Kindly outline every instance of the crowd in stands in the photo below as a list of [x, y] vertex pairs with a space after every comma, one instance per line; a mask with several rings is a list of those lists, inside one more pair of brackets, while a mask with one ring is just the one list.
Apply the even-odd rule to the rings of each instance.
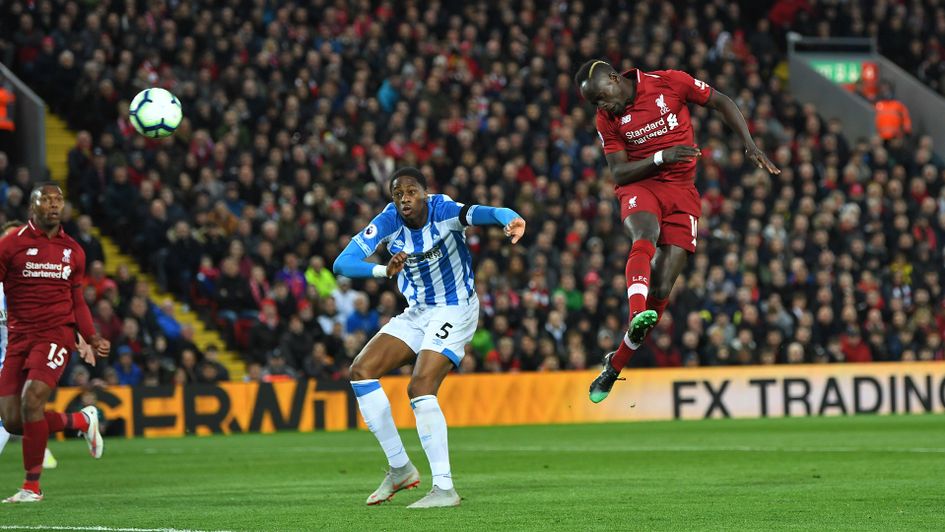
[[[517, 246], [509, 246], [500, 228], [468, 228], [482, 307], [480, 325], [459, 371], [553, 370], [589, 368], [614, 349], [627, 324], [624, 270], [630, 242], [621, 229], [612, 181], [603, 160], [591, 109], [578, 95], [571, 76], [583, 61], [601, 56], [620, 68], [683, 69], [736, 100], [758, 142], [783, 172], [774, 177], [747, 164], [739, 141], [710, 110], [694, 106], [691, 114], [702, 155], [697, 184], [704, 197], [698, 249], [677, 283], [668, 312], [631, 364], [661, 366], [944, 359], [945, 166], [923, 136], [890, 146], [876, 139], [844, 138], [836, 121], [825, 121], [788, 91], [783, 46], [788, 29], [821, 35], [885, 31], [899, 23], [920, 32], [902, 54], [917, 54], [914, 69], [932, 86], [941, 75], [922, 65], [935, 56], [944, 12], [929, 8], [919, 22], [913, 17], [922, 2], [862, 10], [853, 3], [779, 2], [769, 11], [727, 0], [700, 3], [562, 1], [462, 2], [264, 1], [82, 3], [14, 0], [1, 7], [0, 53], [81, 134], [69, 157], [69, 198], [172, 292], [203, 312], [247, 359], [249, 377], [290, 376], [341, 379], [365, 341], [405, 305], [390, 282], [334, 278], [330, 265], [346, 244], [388, 202], [387, 177], [397, 166], [417, 166], [427, 175], [432, 189], [464, 202], [513, 207], [529, 221], [528, 233]], [[97, 321], [117, 333], [115, 364], [138, 363], [147, 378], [200, 380], [200, 353], [177, 348], [174, 374], [165, 376], [146, 353], [161, 352], [162, 338], [135, 307], [133, 294], [112, 319], [103, 298], [94, 307]], [[137, 91], [152, 86], [167, 87], [182, 100], [186, 120], [169, 140], [153, 141], [135, 134], [127, 120], [127, 104]], [[22, 178], [3, 168], [7, 215], [24, 216]]]

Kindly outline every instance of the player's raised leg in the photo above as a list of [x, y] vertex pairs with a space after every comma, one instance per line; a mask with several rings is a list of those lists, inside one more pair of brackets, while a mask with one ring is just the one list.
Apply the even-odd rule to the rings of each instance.
[[419, 472], [409, 459], [393, 419], [389, 400], [378, 379], [392, 370], [412, 362], [416, 355], [414, 351], [400, 338], [381, 332], [369, 341], [352, 363], [350, 370], [351, 384], [357, 399], [360, 411], [366, 424], [378, 440], [387, 458], [390, 468], [381, 484], [367, 499], [367, 505], [376, 505], [390, 500], [399, 491], [417, 487], [420, 482]]
[[[647, 317], [647, 327], [642, 338], [662, 317], [675, 282], [687, 263], [689, 254], [687, 250], [671, 245], [662, 245], [658, 249], [652, 262], [652, 277], [647, 299], [647, 312], [653, 315]], [[608, 396], [615, 382], [620, 379], [619, 374], [640, 344], [634, 343], [628, 331], [616, 353], [610, 353], [605, 356], [602, 372], [592, 383], [590, 389], [590, 397], [593, 402], [600, 402]]]
[[[443, 379], [457, 364], [448, 355], [430, 350], [422, 350], [408, 387], [408, 393], [416, 419], [417, 429], [422, 445], [430, 464], [432, 476], [432, 489], [424, 498], [412, 504], [408, 508], [426, 508], [458, 506], [461, 501], [453, 485], [449, 459], [447, 425], [436, 395]], [[453, 357], [459, 360], [454, 353]]]
[[595, 403], [602, 401], [610, 392], [614, 383], [619, 379], [619, 373], [639, 347], [649, 330], [657, 323], [657, 313], [647, 307], [652, 271], [652, 261], [656, 252], [656, 246], [660, 233], [660, 221], [656, 214], [642, 209], [647, 208], [658, 210], [658, 200], [646, 189], [639, 187], [634, 187], [621, 193], [622, 211], [641, 209], [628, 214], [624, 217], [624, 229], [633, 241], [626, 267], [627, 292], [631, 319], [629, 328], [615, 352], [607, 354], [604, 359], [602, 372], [592, 383], [589, 390], [590, 400]]

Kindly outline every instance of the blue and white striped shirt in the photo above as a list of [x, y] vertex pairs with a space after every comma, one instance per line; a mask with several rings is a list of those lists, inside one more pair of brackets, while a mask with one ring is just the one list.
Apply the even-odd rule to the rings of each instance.
[[476, 296], [471, 254], [466, 243], [465, 226], [471, 224], [474, 206], [464, 212], [466, 220], [459, 219], [464, 205], [443, 194], [431, 194], [427, 196], [428, 218], [423, 227], [415, 230], [406, 226], [393, 203], [389, 203], [383, 211], [364, 229], [353, 238], [353, 242], [367, 255], [373, 254], [379, 245], [384, 244], [392, 255], [404, 251], [408, 256], [404, 268], [397, 278], [397, 284], [410, 306], [418, 305], [435, 306], [468, 304]]

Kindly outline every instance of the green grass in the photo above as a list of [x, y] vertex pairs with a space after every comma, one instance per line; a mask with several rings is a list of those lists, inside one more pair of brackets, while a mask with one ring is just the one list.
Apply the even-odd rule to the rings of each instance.
[[[945, 478], [945, 416], [918, 416], [640, 423], [451, 429], [450, 438], [454, 481], [464, 500], [460, 508], [419, 511], [404, 508], [429, 490], [428, 466], [414, 431], [402, 432], [411, 457], [424, 474], [421, 489], [398, 494], [390, 504], [367, 508], [362, 502], [381, 480], [386, 463], [372, 435], [366, 432], [257, 435], [171, 439], [109, 440], [102, 461], [89, 459], [82, 440], [51, 443], [61, 465], [42, 477], [47, 499], [39, 504], [0, 507], [0, 530], [12, 526], [88, 526], [228, 530], [554, 530], [751, 529], [908, 530], [941, 529], [945, 524], [942, 489]], [[21, 482], [20, 447], [12, 443], [0, 458], [0, 486], [11, 495]]]

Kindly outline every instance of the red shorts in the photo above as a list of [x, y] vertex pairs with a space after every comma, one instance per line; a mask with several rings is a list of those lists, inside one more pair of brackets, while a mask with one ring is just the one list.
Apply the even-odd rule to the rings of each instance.
[[696, 248], [698, 220], [701, 213], [701, 200], [694, 185], [684, 185], [650, 179], [645, 179], [639, 182], [615, 188], [620, 204], [622, 220], [637, 212], [649, 212], [657, 217], [660, 227], [660, 234], [657, 245], [673, 245], [694, 254]]
[[75, 327], [71, 325], [53, 327], [44, 331], [29, 333], [10, 332], [6, 356], [0, 374], [0, 397], [21, 394], [26, 380], [40, 380], [55, 389], [61, 376], [69, 362], [71, 354], [75, 349], [76, 339]]

